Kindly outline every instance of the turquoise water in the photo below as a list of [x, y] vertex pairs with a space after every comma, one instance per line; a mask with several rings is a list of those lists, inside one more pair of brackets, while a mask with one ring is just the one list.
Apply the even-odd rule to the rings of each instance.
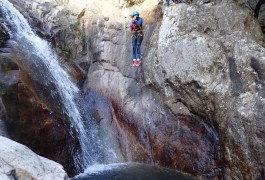
[[147, 165], [141, 164], [129, 164], [123, 163], [121, 164], [99, 165], [90, 166], [90, 167], [86, 169], [85, 173], [81, 174], [74, 178], [72, 179], [77, 180], [190, 180], [194, 179], [194, 178], [186, 176], [175, 171], [171, 169], [165, 168], [159, 168]]

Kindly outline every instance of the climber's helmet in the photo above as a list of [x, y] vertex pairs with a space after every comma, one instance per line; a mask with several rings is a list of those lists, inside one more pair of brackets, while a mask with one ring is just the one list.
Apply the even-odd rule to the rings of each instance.
[[134, 17], [134, 16], [138, 15], [139, 17], [139, 12], [138, 11], [134, 11], [132, 16]]

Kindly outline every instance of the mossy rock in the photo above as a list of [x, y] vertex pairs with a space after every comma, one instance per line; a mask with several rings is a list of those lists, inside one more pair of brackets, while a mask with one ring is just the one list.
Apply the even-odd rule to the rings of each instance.
[[63, 54], [67, 56], [68, 58], [72, 58], [72, 54], [70, 49], [67, 45], [63, 44], [61, 45], [56, 46], [56, 52], [59, 54]]

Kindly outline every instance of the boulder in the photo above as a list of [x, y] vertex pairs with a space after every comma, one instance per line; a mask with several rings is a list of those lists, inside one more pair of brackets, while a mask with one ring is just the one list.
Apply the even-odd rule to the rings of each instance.
[[61, 164], [59, 164], [43, 157], [39, 156], [32, 151], [30, 149], [23, 145], [13, 141], [7, 138], [0, 136], [0, 143], [1, 141], [0, 148], [1, 153], [0, 156], [0, 178], [3, 180], [26, 179], [39, 179], [48, 180], [52, 179], [57, 180], [67, 180], [68, 177]]

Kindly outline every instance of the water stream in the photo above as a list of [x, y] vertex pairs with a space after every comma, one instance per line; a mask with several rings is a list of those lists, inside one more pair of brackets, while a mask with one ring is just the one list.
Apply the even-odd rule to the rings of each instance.
[[[83, 159], [81, 163], [77, 157], [75, 163], [79, 163], [85, 168], [92, 164], [104, 163], [102, 160], [102, 155], [104, 150], [109, 150], [107, 143], [98, 138], [99, 128], [91, 119], [88, 113], [85, 112], [86, 108], [82, 99], [78, 88], [72, 81], [67, 72], [63, 69], [58, 60], [56, 53], [48, 42], [37, 36], [21, 13], [7, 0], [0, 0], [0, 9], [4, 16], [8, 21], [7, 27], [11, 33], [11, 39], [14, 41], [13, 46], [17, 47], [15, 54], [23, 58], [20, 63], [34, 81], [38, 83], [41, 87], [38, 91], [44, 91], [48, 89], [48, 93], [39, 92], [39, 94], [43, 94], [42, 99], [52, 99], [56, 101], [54, 106], [63, 116], [67, 116], [73, 126], [79, 132], [79, 138], [83, 155]], [[53, 88], [50, 86], [56, 86]]]
[[75, 177], [74, 180], [129, 180], [190, 180], [194, 179], [194, 178], [187, 176], [184, 175], [171, 169], [159, 167], [154, 167], [149, 165], [134, 163], [114, 163], [116, 164], [102, 165], [96, 165], [88, 167], [85, 172]]
[[8, 136], [5, 124], [4, 123], [1, 118], [0, 120], [0, 136], [8, 137]]

